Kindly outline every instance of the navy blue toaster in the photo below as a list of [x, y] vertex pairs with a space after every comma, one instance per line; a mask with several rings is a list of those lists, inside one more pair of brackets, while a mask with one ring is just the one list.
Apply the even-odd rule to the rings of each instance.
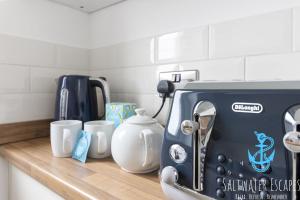
[[300, 82], [240, 82], [206, 83], [195, 82], [187, 85], [185, 89], [176, 91], [174, 97], [164, 136], [161, 158], [160, 178], [162, 189], [169, 199], [180, 200], [201, 199], [222, 199], [226, 200], [259, 199], [280, 199], [293, 200], [300, 199], [299, 191], [300, 181], [299, 153], [300, 149]]

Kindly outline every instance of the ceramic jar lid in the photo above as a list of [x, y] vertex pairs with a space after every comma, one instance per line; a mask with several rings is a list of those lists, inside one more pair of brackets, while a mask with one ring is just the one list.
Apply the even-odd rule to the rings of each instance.
[[146, 110], [142, 108], [138, 108], [140, 109], [135, 109], [135, 111], [137, 115], [131, 117], [126, 120], [126, 123], [133, 124], [150, 124], [157, 123], [157, 121], [151, 117], [147, 115], [146, 114]]

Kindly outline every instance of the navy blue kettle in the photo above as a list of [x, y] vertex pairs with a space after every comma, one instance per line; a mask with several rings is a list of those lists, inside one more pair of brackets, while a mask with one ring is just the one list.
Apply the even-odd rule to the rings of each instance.
[[[63, 75], [58, 80], [58, 86], [56, 95], [55, 116], [55, 120], [80, 120], [84, 122], [89, 121], [98, 120], [104, 118], [105, 114], [105, 104], [110, 102], [110, 94], [108, 85], [105, 78], [95, 78], [87, 76], [77, 75]], [[100, 89], [101, 93], [98, 93], [98, 89]]]

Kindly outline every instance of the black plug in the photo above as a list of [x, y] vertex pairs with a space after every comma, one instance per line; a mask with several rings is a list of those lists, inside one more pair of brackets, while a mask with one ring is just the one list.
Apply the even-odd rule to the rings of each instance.
[[166, 80], [163, 80], [159, 81], [157, 88], [158, 93], [159, 93], [162, 98], [162, 102], [161, 106], [158, 111], [153, 117], [154, 118], [156, 118], [161, 111], [165, 103], [167, 97], [170, 97], [170, 94], [174, 92], [175, 88], [173, 83], [170, 81]]
[[157, 88], [158, 93], [161, 95], [163, 96], [161, 97], [170, 97], [170, 94], [174, 92], [175, 88], [173, 82], [172, 82], [168, 80], [163, 80], [159, 81]]

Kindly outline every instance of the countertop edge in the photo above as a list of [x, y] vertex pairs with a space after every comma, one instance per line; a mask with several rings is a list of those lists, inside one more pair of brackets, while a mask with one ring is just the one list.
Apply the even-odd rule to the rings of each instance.
[[[112, 199], [116, 200], [119, 198], [112, 196], [104, 191], [100, 191], [99, 189], [94, 189], [97, 193], [97, 196], [93, 195], [86, 191], [79, 189], [80, 186], [75, 183], [72, 185], [61, 179], [60, 179], [49, 171], [38, 166], [45, 164], [40, 161], [31, 157], [30, 155], [26, 155], [26, 153], [15, 147], [10, 144], [0, 146], [0, 155], [4, 157], [10, 163], [22, 171], [26, 174], [42, 184], [43, 185], [59, 195], [63, 198], [73, 200], [75, 196], [77, 200], [78, 199], [92, 199], [98, 200], [101, 195], [101, 199]], [[93, 190], [93, 188], [89, 189]], [[31, 159], [29, 160], [26, 159]]]

